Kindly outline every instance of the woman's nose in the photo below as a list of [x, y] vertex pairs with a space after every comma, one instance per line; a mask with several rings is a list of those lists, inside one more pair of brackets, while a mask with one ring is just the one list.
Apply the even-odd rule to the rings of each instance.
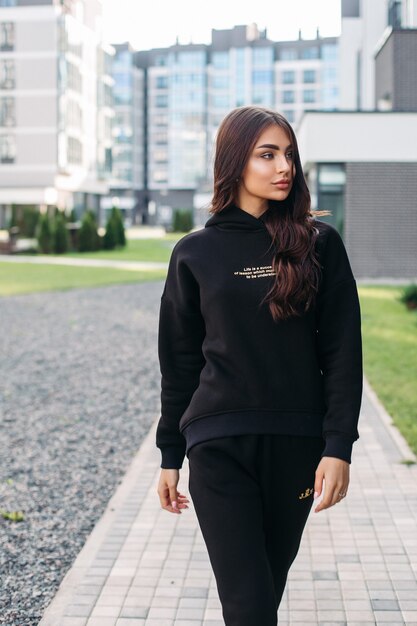
[[276, 170], [277, 172], [288, 171], [290, 170], [290, 164], [285, 157], [286, 156], [282, 156], [277, 158], [276, 163]]

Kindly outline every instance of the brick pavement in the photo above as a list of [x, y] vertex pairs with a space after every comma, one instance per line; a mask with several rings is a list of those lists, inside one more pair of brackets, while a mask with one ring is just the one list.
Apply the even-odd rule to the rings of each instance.
[[[369, 626], [377, 624], [417, 626], [417, 465], [401, 462], [416, 459], [365, 381], [365, 386], [359, 430], [361, 438], [354, 444], [348, 497], [340, 503], [317, 514], [312, 507], [297, 557], [290, 571], [286, 589], [278, 614], [280, 626]], [[190, 497], [189, 509], [179, 516], [161, 509], [156, 491], [159, 475], [160, 456], [155, 444], [155, 422], [108, 506], [61, 585], [39, 626], [224, 626], [214, 578]], [[188, 462], [186, 458], [180, 474], [179, 490], [188, 494]]]

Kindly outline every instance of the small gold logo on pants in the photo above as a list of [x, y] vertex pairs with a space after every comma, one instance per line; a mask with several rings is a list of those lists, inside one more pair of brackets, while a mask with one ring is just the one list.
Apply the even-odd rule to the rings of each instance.
[[313, 488], [307, 488], [305, 492], [300, 494], [299, 499], [303, 499], [309, 496], [313, 493]]

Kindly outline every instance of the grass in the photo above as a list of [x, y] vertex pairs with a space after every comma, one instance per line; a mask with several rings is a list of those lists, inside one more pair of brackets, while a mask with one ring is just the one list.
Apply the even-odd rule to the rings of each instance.
[[63, 257], [73, 257], [77, 258], [132, 261], [168, 262], [173, 247], [178, 240], [183, 237], [185, 233], [168, 233], [162, 238], [136, 239], [127, 240], [125, 247], [112, 250], [101, 250], [93, 252], [71, 252], [59, 255]]
[[64, 266], [41, 264], [19, 263], [13, 264], [0, 262], [0, 296], [4, 296], [44, 291], [59, 290], [66, 290], [74, 288], [93, 287], [115, 284], [159, 280], [163, 280], [167, 273], [163, 270], [156, 270], [136, 271], [107, 268]]
[[410, 311], [396, 299], [402, 291], [401, 287], [359, 285], [358, 289], [361, 304], [364, 360], [364, 370], [369, 382], [388, 412], [392, 417], [395, 424], [408, 442], [413, 452], [417, 454], [417, 317], [416, 311]]

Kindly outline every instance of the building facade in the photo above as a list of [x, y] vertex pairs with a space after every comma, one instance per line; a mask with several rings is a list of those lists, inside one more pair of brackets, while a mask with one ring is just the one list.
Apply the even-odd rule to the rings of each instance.
[[111, 137], [113, 85], [109, 62], [115, 49], [102, 43], [100, 33], [101, 1], [64, 0], [1, 0], [0, 5], [0, 227], [7, 227], [12, 206], [32, 205], [44, 209], [50, 204], [67, 211], [74, 209], [79, 215], [87, 208], [100, 212], [100, 197], [108, 193], [108, 181], [111, 169]]
[[108, 195], [102, 198], [101, 205], [103, 212], [103, 223], [106, 216], [113, 206], [117, 206], [122, 212], [126, 224], [141, 223], [144, 218], [137, 204], [137, 196], [145, 187], [145, 109], [145, 94], [144, 71], [136, 66], [134, 62], [134, 51], [129, 43], [114, 45], [115, 53], [111, 63], [111, 72], [113, 79], [113, 99], [114, 117], [112, 127], [112, 169], [109, 183], [110, 187]]
[[267, 31], [260, 31], [255, 24], [223, 30], [212, 30], [212, 44], [174, 45], [168, 48], [139, 51], [136, 56], [136, 64], [145, 72], [146, 92], [145, 142], [146, 146], [145, 188], [138, 198], [138, 205], [143, 213], [148, 212], [150, 222], [171, 224], [173, 210], [183, 208], [194, 210], [195, 223], [202, 223], [206, 216], [205, 202], [211, 194], [215, 136], [220, 123], [230, 109], [247, 104], [257, 104], [281, 111], [295, 128], [306, 109], [332, 110], [338, 108], [339, 73], [338, 41], [335, 37], [321, 38], [318, 31], [315, 40], [303, 40], [300, 35], [297, 41], [275, 42], [267, 38]]

